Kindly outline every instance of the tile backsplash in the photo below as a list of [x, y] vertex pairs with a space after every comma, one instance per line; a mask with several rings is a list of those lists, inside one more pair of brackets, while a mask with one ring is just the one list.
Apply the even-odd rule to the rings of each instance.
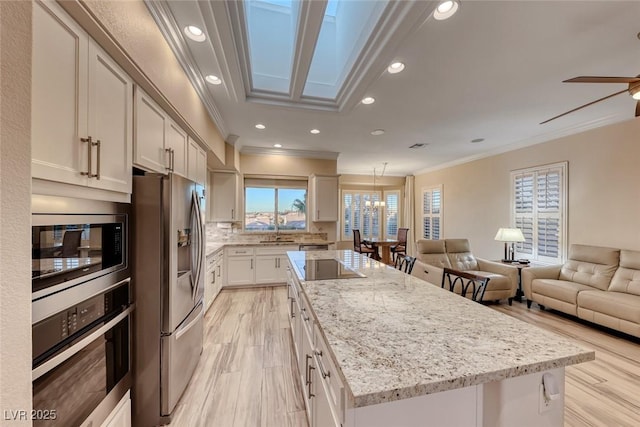
[[[211, 242], [238, 241], [257, 241], [275, 239], [275, 232], [245, 232], [234, 223], [224, 223], [208, 222], [206, 225], [207, 240]], [[327, 232], [280, 232], [279, 235], [282, 239], [285, 236], [297, 242], [302, 242], [322, 240], [327, 240]]]

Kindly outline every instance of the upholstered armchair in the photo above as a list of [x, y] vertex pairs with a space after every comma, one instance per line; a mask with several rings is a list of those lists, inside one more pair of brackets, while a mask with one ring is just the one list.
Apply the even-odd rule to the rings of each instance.
[[518, 287], [518, 269], [512, 266], [475, 257], [471, 252], [468, 239], [445, 239], [443, 240], [417, 240], [417, 246], [416, 263], [413, 270], [413, 275], [438, 286], [442, 283], [444, 268], [448, 268], [490, 278], [488, 285], [485, 291], [483, 301], [497, 301], [503, 299], [508, 299], [510, 304]]

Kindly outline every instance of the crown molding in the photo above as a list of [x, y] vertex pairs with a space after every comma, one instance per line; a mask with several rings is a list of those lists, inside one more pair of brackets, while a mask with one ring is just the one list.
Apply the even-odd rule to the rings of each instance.
[[204, 83], [204, 78], [196, 65], [196, 62], [191, 53], [185, 46], [187, 45], [185, 40], [166, 2], [148, 1], [144, 1], [146, 5], [157, 25], [186, 74], [210, 116], [225, 140], [228, 134], [227, 128], [220, 112]]
[[243, 146], [240, 151], [242, 154], [261, 155], [267, 156], [268, 155], [276, 155], [292, 157], [333, 160], [337, 160], [339, 153], [335, 152], [323, 151], [301, 150], [289, 149], [282, 149], [263, 147], [247, 146]]

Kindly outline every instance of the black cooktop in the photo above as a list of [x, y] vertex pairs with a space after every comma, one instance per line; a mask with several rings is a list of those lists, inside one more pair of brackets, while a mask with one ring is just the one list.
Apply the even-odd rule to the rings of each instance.
[[335, 259], [308, 259], [304, 260], [299, 260], [295, 261], [298, 268], [302, 274], [305, 281], [320, 280], [345, 279], [354, 278], [361, 278], [366, 276], [349, 268], [342, 263]]

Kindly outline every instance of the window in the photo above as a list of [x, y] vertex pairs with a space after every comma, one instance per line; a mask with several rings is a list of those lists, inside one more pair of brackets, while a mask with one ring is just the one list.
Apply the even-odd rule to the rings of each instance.
[[399, 219], [399, 207], [400, 191], [397, 190], [393, 191], [384, 191], [385, 207], [385, 235], [384, 237], [389, 239], [396, 238], [398, 229]]
[[252, 179], [246, 178], [245, 183], [245, 231], [290, 231], [295, 230], [302, 231], [306, 230], [306, 200], [307, 194], [306, 181], [284, 180]]
[[516, 243], [516, 256], [549, 263], [563, 263], [566, 252], [566, 177], [567, 162], [515, 171], [511, 172], [512, 193], [512, 210], [513, 224], [522, 230], [526, 242]]
[[[400, 190], [395, 190], [380, 192], [343, 190], [342, 195], [342, 226], [343, 240], [349, 240], [353, 239], [353, 229], [359, 229], [363, 238], [368, 238], [372, 237], [381, 238], [395, 238], [397, 234], [399, 215], [399, 200]], [[382, 197], [384, 197], [384, 204], [380, 203]]]
[[423, 189], [422, 206], [422, 221], [423, 229], [422, 238], [434, 240], [439, 240], [442, 235], [442, 186], [438, 186], [430, 188]]

